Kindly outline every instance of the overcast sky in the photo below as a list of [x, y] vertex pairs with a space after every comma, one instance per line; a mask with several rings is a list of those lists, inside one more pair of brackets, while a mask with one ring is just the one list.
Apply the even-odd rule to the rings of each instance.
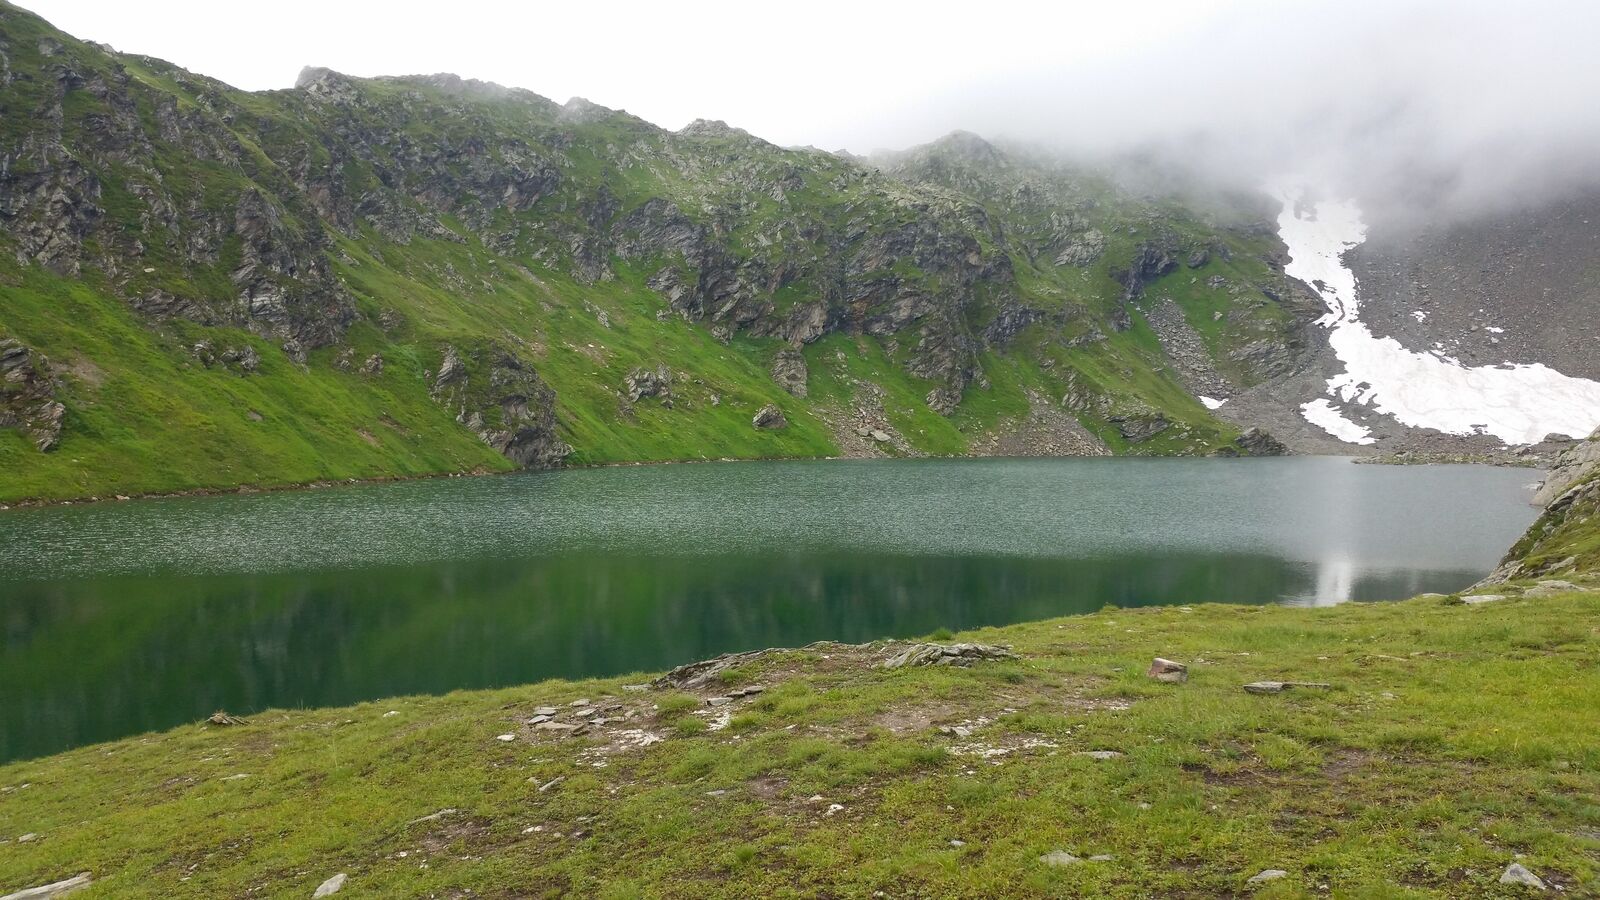
[[1156, 149], [1201, 171], [1251, 178], [1288, 167], [1372, 193], [1418, 189], [1470, 203], [1512, 192], [1548, 192], [1600, 170], [1600, 0], [1177, 0], [939, 3], [568, 2], [279, 0], [242, 11], [219, 0], [21, 0], [71, 34], [169, 60], [247, 89], [288, 88], [303, 65], [319, 65], [356, 75], [451, 72], [533, 90], [559, 101], [577, 95], [675, 129], [698, 117], [723, 119], [777, 143], [867, 152], [925, 141], [956, 128], [1097, 154]]

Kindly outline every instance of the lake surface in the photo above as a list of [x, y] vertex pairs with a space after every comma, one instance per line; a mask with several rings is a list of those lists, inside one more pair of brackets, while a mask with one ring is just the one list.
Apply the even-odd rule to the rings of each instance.
[[1388, 467], [1331, 458], [1259, 460], [961, 460], [764, 462], [616, 468], [0, 512], [0, 760], [21, 758], [196, 720], [221, 707], [240, 715], [265, 708], [326, 706], [394, 695], [660, 669], [727, 651], [835, 639], [851, 641], [1036, 619], [1121, 605], [1206, 602], [1327, 604], [1460, 589], [1486, 574], [1532, 519], [1529, 470], [1460, 466]]

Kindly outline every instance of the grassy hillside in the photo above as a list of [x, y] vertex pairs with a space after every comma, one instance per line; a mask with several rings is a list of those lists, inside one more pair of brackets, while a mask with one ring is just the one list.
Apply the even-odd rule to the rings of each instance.
[[[1305, 291], [1282, 277], [1277, 246], [1257, 211], [1210, 212], [1132, 194], [1093, 174], [956, 135], [882, 165], [770, 144], [718, 122], [668, 132], [624, 113], [446, 76], [370, 80], [308, 70], [297, 89], [249, 94], [162, 62], [79, 41], [0, 0], [0, 337], [29, 354], [0, 398], [0, 502], [513, 468], [517, 465], [705, 458], [989, 452], [999, 437], [1052, 424], [1025, 452], [1209, 453], [1229, 447], [1239, 432], [1196, 401], [1198, 364], [1212, 393], [1244, 388], [1292, 364]], [[670, 385], [635, 399], [626, 379], [638, 370], [665, 374]], [[787, 428], [755, 429], [751, 417], [771, 403], [784, 410]], [[441, 384], [452, 352], [466, 367], [453, 385]]]
[[[96, 884], [81, 896], [307, 896], [328, 877], [347, 874], [342, 896], [1196, 896], [1517, 897], [1528, 889], [1497, 883], [1514, 860], [1571, 896], [1600, 895], [1600, 739], [1585, 724], [1600, 719], [1600, 593], [1512, 589], [1503, 601], [1467, 606], [1452, 597], [1310, 609], [1219, 606], [1126, 610], [957, 635], [955, 639], [1009, 644], [1022, 658], [957, 668], [877, 669], [892, 645], [821, 645], [744, 660], [702, 687], [632, 688], [646, 676], [366, 703], [349, 709], [267, 712], [238, 727], [195, 725], [0, 768], [0, 888], [11, 889], [90, 872]], [[574, 737], [527, 724], [540, 706], [558, 707], [555, 723], [576, 722], [582, 699], [606, 721]], [[1157, 654], [1189, 664], [1188, 684], [1158, 684], [1143, 672]], [[1267, 678], [1331, 684], [1258, 697], [1240, 686]], [[707, 701], [756, 684], [764, 691], [715, 706]], [[1052, 866], [1040, 858], [1060, 850], [1081, 861]], [[1269, 868], [1287, 874], [1267, 883], [1248, 881]]]

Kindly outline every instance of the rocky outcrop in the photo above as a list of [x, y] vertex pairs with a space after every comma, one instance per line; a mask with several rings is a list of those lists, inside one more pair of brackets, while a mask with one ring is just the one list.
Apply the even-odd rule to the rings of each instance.
[[0, 338], [0, 428], [15, 427], [23, 431], [41, 452], [48, 452], [56, 448], [60, 440], [66, 408], [56, 397], [57, 387], [46, 359], [15, 339]]
[[779, 386], [792, 395], [803, 398], [807, 396], [807, 382], [808, 372], [804, 356], [797, 348], [784, 348], [778, 352], [772, 367], [772, 376]]
[[623, 384], [626, 395], [630, 402], [637, 402], [646, 398], [660, 398], [665, 406], [671, 406], [671, 394], [672, 374], [666, 366], [657, 366], [656, 368], [636, 367], [624, 376]]
[[1595, 539], [1600, 533], [1600, 431], [1587, 440], [1563, 453], [1535, 498], [1546, 504], [1543, 513], [1511, 549], [1494, 572], [1480, 584], [1486, 585], [1547, 576], [1600, 572], [1600, 542]]
[[537, 469], [558, 466], [573, 450], [558, 438], [555, 414], [555, 392], [539, 378], [538, 374], [513, 353], [492, 343], [467, 352], [450, 345], [444, 346], [439, 367], [430, 391], [436, 401], [454, 411], [456, 420], [479, 436], [485, 443], [524, 468]]
[[1291, 452], [1288, 447], [1262, 428], [1252, 427], [1247, 429], [1229, 445], [1218, 449], [1212, 455], [1222, 457], [1267, 457], [1287, 455]]

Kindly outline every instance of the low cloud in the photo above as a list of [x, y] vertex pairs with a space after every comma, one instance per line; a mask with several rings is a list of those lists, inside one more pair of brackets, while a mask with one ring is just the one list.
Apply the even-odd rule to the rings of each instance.
[[1161, 168], [1232, 187], [1251, 186], [1277, 174], [1299, 174], [1322, 190], [1352, 194], [1376, 212], [1466, 215], [1536, 202], [1600, 186], [1600, 101], [1600, 4], [1584, 0], [1529, 2], [1260, 2], [1240, 3], [1184, 31], [1114, 60], [1083, 66], [1056, 60], [945, 93], [886, 117], [860, 137], [881, 146], [921, 139], [949, 127], [1051, 147], [1084, 159], [1158, 161]]

